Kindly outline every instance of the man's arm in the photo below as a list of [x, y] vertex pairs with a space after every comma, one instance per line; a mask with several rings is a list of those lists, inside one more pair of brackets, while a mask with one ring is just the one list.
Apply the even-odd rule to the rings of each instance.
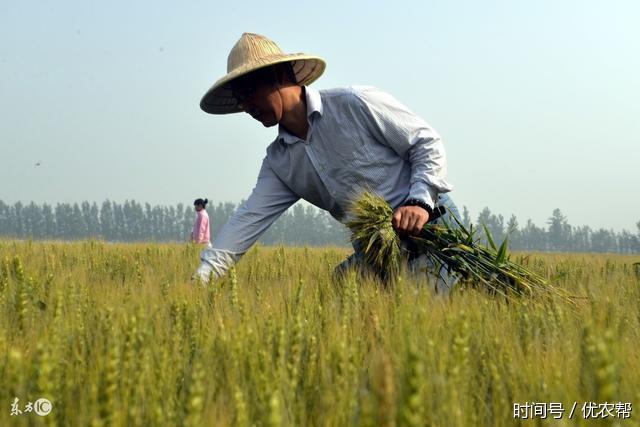
[[213, 243], [212, 247], [204, 249], [201, 254], [201, 264], [196, 274], [200, 279], [206, 282], [212, 273], [215, 279], [223, 276], [233, 263], [237, 262], [241, 257], [259, 238], [282, 213], [299, 199], [277, 176], [268, 164], [268, 158], [264, 158], [256, 184], [249, 198], [232, 216], [223, 227]]
[[[433, 208], [438, 194], [451, 191], [453, 187], [445, 180], [447, 166], [444, 146], [438, 134], [423, 120], [390, 95], [374, 88], [363, 88], [355, 92], [357, 111], [367, 129], [377, 140], [393, 149], [401, 157], [411, 164], [411, 180], [407, 200], [414, 199]], [[428, 212], [418, 206], [407, 206], [396, 209], [393, 219], [394, 226], [402, 231], [416, 234], [428, 219]]]

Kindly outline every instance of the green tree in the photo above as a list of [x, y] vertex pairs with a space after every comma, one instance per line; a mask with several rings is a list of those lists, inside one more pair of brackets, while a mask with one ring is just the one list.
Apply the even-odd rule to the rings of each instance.
[[547, 235], [544, 229], [538, 227], [533, 223], [531, 219], [528, 219], [525, 227], [521, 230], [522, 234], [523, 249], [530, 250], [547, 250], [546, 239], [547, 241]]
[[615, 234], [612, 230], [607, 230], [603, 228], [600, 228], [593, 233], [592, 240], [592, 251], [597, 252], [617, 252], [618, 250], [617, 242]]
[[46, 203], [44, 203], [41, 209], [43, 226], [45, 231], [43, 237], [46, 238], [51, 238], [55, 237], [56, 233], [56, 229], [57, 227], [53, 210], [51, 206]]
[[466, 206], [463, 206], [463, 214], [461, 220], [464, 226], [464, 227], [468, 229], [471, 224], [471, 221], [470, 214]]
[[15, 202], [13, 209], [13, 224], [15, 236], [21, 238], [25, 237], [24, 211], [24, 208], [21, 202]]
[[11, 227], [10, 216], [10, 207], [2, 201], [0, 199], [0, 235], [4, 235], [6, 236], [11, 235], [9, 231]]
[[101, 234], [104, 239], [108, 241], [115, 239], [115, 220], [112, 205], [109, 200], [105, 200], [102, 204], [99, 217], [100, 223]]
[[41, 214], [41, 210], [40, 206], [31, 201], [23, 210], [24, 228], [24, 236], [30, 238], [35, 239], [42, 238]]
[[556, 208], [547, 222], [549, 226], [548, 235], [550, 245], [552, 250], [560, 251], [568, 249], [568, 243], [571, 239], [571, 227], [568, 223], [567, 219], [558, 208]]
[[75, 239], [86, 238], [88, 234], [88, 227], [81, 210], [78, 204], [74, 203], [71, 213], [71, 231], [67, 238]]
[[506, 233], [509, 240], [509, 247], [513, 249], [521, 249], [521, 235], [518, 222], [516, 216], [512, 214], [509, 219], [506, 226]]
[[86, 224], [86, 237], [95, 237], [100, 236], [101, 232], [98, 208], [96, 203], [91, 204], [85, 200], [81, 205], [82, 216], [85, 224]]
[[582, 226], [580, 227], [574, 227], [572, 235], [572, 245], [571, 249], [574, 251], [578, 251], [585, 252], [591, 251], [591, 239], [592, 231], [590, 227], [586, 226]]
[[506, 236], [505, 232], [504, 219], [502, 215], [497, 215], [492, 214], [489, 208], [485, 207], [478, 215], [477, 226], [480, 231], [480, 237], [483, 242], [487, 244], [487, 240], [485, 236], [485, 225], [491, 236], [495, 243], [502, 242]]

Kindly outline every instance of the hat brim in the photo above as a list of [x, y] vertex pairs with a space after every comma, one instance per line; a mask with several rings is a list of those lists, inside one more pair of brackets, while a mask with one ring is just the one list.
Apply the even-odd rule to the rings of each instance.
[[293, 70], [296, 80], [296, 84], [303, 85], [308, 85], [320, 77], [324, 71], [326, 66], [325, 61], [319, 57], [300, 53], [298, 54], [280, 54], [260, 59], [246, 66], [239, 67], [218, 80], [207, 92], [200, 101], [200, 108], [204, 111], [211, 114], [227, 114], [241, 112], [242, 110], [233, 94], [231, 87], [231, 82], [236, 79], [256, 70], [276, 64], [291, 62]]

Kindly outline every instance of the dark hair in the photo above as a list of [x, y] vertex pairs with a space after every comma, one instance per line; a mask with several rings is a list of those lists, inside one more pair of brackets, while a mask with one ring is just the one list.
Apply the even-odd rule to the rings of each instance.
[[276, 72], [279, 73], [285, 73], [291, 83], [297, 84], [297, 80], [293, 68], [293, 63], [291, 62], [285, 62], [287, 63], [276, 64], [274, 67], [276, 68]]
[[199, 198], [194, 201], [194, 206], [198, 206], [199, 205], [205, 208], [208, 202], [208, 199], [203, 199]]
[[293, 68], [292, 62], [285, 62], [276, 64], [258, 69], [251, 72], [232, 81], [230, 84], [232, 91], [237, 92], [247, 87], [253, 88], [257, 85], [267, 82], [271, 83], [281, 79], [283, 74], [289, 82], [293, 84], [297, 84], [297, 80]]

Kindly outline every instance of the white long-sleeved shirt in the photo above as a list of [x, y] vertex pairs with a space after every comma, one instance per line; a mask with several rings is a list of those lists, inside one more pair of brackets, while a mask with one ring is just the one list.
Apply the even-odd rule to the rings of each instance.
[[280, 125], [277, 138], [269, 145], [258, 176], [257, 182], [250, 196], [222, 228], [211, 248], [204, 249], [201, 254], [201, 264], [197, 274], [206, 281], [211, 273], [218, 277], [224, 275], [230, 266], [240, 258], [284, 211], [301, 198], [328, 212], [339, 221], [346, 222], [346, 213], [353, 199], [366, 189], [381, 195], [394, 209], [410, 198], [415, 198], [433, 206], [438, 194], [452, 191], [452, 186], [446, 182], [446, 159], [443, 144], [438, 134], [425, 122], [390, 95], [375, 88], [356, 86], [318, 91], [304, 86], [309, 127], [306, 139], [302, 141]]

